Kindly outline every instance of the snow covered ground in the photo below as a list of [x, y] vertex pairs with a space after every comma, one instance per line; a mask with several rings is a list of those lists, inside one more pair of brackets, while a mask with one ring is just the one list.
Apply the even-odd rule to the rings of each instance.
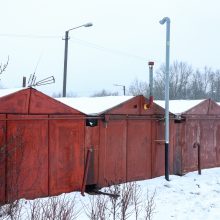
[[168, 219], [183, 220], [215, 220], [220, 219], [220, 168], [215, 168], [211, 169], [202, 170], [202, 175], [198, 175], [197, 172], [193, 172], [181, 177], [172, 175], [168, 183], [163, 177], [156, 178], [151, 180], [145, 181], [140, 182], [142, 189], [147, 189], [152, 190], [156, 189], [156, 195], [155, 199], [156, 207], [155, 213], [153, 217], [154, 220]]
[[[202, 170], [202, 175], [198, 175], [197, 172], [191, 172], [181, 177], [179, 176], [170, 175], [170, 182], [166, 181], [163, 176], [149, 180], [136, 182], [140, 187], [141, 192], [140, 199], [143, 203], [147, 201], [147, 191], [149, 198], [155, 191], [154, 203], [155, 201], [155, 207], [153, 216], [153, 220], [202, 220], [216, 220], [220, 219], [220, 168]], [[70, 200], [75, 197], [75, 203], [77, 210], [81, 209], [80, 214], [77, 219], [83, 220], [89, 219], [86, 214], [84, 206], [91, 206], [91, 202], [93, 198], [98, 198], [98, 196], [93, 196], [86, 194], [85, 198], [78, 193], [70, 193], [66, 195], [69, 201]], [[34, 202], [22, 200], [22, 219], [30, 219], [29, 206]], [[138, 219], [143, 220], [145, 213], [143, 208], [138, 218]], [[135, 219], [135, 213], [127, 219]], [[39, 199], [42, 201], [46, 201], [48, 199]], [[105, 195], [101, 198], [107, 197]]]

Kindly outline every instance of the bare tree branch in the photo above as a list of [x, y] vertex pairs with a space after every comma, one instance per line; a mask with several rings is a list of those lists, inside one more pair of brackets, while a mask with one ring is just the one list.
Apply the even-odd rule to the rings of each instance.
[[8, 65], [9, 61], [9, 55], [7, 60], [8, 61], [4, 64], [1, 63], [0, 66], [0, 74], [2, 74], [6, 69]]

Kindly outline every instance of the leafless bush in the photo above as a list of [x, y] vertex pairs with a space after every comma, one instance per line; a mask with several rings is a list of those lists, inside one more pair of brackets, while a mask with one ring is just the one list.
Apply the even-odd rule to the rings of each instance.
[[46, 220], [44, 219], [53, 220], [72, 220], [77, 219], [80, 213], [80, 210], [76, 208], [76, 204], [75, 197], [71, 198], [71, 200], [69, 199], [64, 195], [64, 196], [55, 197], [51, 197], [47, 199], [41, 200], [37, 199], [33, 201], [29, 202], [28, 219], [33, 220]]
[[129, 182], [131, 183], [126, 183], [121, 186], [120, 202], [121, 210], [121, 220], [125, 220], [127, 219], [133, 214], [134, 210], [132, 206], [132, 200], [134, 192], [134, 182]]
[[141, 203], [142, 205], [142, 191], [139, 185], [135, 182], [134, 181], [133, 190], [133, 195], [132, 200], [134, 207], [135, 219], [138, 220], [138, 218], [140, 214], [140, 213], [142, 210]]
[[[112, 219], [115, 220], [119, 218], [119, 214], [118, 212], [120, 208], [120, 199], [119, 201], [118, 197], [114, 196], [110, 196], [109, 198], [110, 204], [110, 209], [109, 209], [111, 216], [112, 214]], [[113, 185], [109, 187], [107, 191], [109, 191], [107, 192], [113, 195], [119, 195], [120, 193], [120, 185]]]
[[65, 194], [64, 196], [60, 197], [51, 197], [46, 201], [43, 203], [42, 204], [42, 220], [44, 219], [48, 219], [61, 220], [59, 219], [66, 220], [72, 220], [76, 219], [79, 215], [80, 214], [80, 210], [76, 209], [76, 204], [75, 197], [72, 199], [71, 200], [66, 198]]
[[156, 205], [155, 204], [155, 200], [156, 190], [154, 191], [152, 195], [150, 195], [148, 190], [147, 189], [146, 202], [144, 204], [145, 215], [145, 219], [147, 220], [151, 220], [153, 215], [155, 212]]
[[104, 220], [108, 219], [109, 216], [107, 208], [108, 201], [108, 197], [103, 195], [97, 195], [99, 196], [95, 196], [89, 197], [89, 204], [83, 204], [84, 209], [87, 216], [90, 220]]
[[108, 201], [108, 197], [106, 196], [98, 196], [97, 199], [98, 216], [98, 219], [102, 220], [106, 220], [108, 217], [109, 216], [107, 208]]
[[29, 203], [29, 219], [32, 220], [41, 220], [41, 212], [42, 214], [41, 210], [42, 212], [41, 207], [41, 201], [39, 199], [35, 199], [37, 200], [31, 201]]
[[0, 216], [2, 220], [19, 220], [21, 218], [21, 214], [22, 204], [19, 199], [15, 201], [0, 207]]

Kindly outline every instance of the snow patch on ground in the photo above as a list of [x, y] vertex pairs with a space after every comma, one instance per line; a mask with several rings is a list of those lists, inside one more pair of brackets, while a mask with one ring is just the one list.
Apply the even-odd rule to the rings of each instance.
[[[141, 197], [142, 201], [147, 201], [147, 193], [152, 195], [155, 191], [154, 203], [155, 201], [155, 208], [152, 220], [159, 220], [163, 219], [170, 220], [215, 220], [220, 219], [220, 168], [210, 169], [202, 170], [202, 175], [198, 175], [198, 172], [192, 172], [182, 176], [170, 175], [170, 181], [166, 181], [164, 176], [144, 181], [138, 181], [137, 183], [140, 187], [142, 192]], [[65, 194], [58, 196], [61, 198], [65, 196], [69, 201], [75, 200], [76, 208], [81, 210], [79, 217], [76, 219], [84, 220], [88, 219], [83, 208], [83, 205], [91, 203], [91, 199], [93, 196], [87, 194], [83, 198], [78, 191], [71, 193]], [[35, 200], [28, 201], [26, 200], [22, 200], [22, 219], [29, 219], [30, 213], [28, 214], [31, 205]], [[140, 220], [144, 219], [144, 211], [142, 211], [138, 219]], [[47, 198], [39, 199], [37, 200], [47, 202]], [[127, 219], [135, 219], [134, 213], [133, 215]]]

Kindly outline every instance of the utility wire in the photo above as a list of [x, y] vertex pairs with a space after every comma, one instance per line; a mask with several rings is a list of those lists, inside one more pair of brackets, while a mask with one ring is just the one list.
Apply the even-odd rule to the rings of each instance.
[[[140, 60], [146, 61], [146, 58], [136, 55], [132, 54], [122, 51], [115, 49], [108, 48], [91, 42], [83, 40], [73, 37], [71, 38], [73, 39], [82, 45], [88, 47], [98, 50], [110, 53], [117, 54], [117, 55], [131, 57]], [[48, 35], [50, 36], [44, 35], [39, 35], [21, 34], [0, 34], [0, 37], [4, 37], [21, 38], [39, 39], [62, 39], [62, 36]]]
[[20, 38], [27, 38], [36, 39], [45, 38], [49, 39], [53, 38], [58, 39], [60, 38], [61, 40], [62, 36], [48, 35], [50, 36], [42, 35], [38, 35], [22, 34], [0, 34], [0, 37], [5, 37]]
[[72, 38], [82, 45], [90, 47], [94, 49], [100, 50], [106, 52], [113, 53], [118, 55], [130, 57], [141, 60], [146, 61], [146, 58], [136, 55], [132, 54], [122, 51], [114, 49], [111, 49], [94, 43], [82, 40], [77, 38]]

